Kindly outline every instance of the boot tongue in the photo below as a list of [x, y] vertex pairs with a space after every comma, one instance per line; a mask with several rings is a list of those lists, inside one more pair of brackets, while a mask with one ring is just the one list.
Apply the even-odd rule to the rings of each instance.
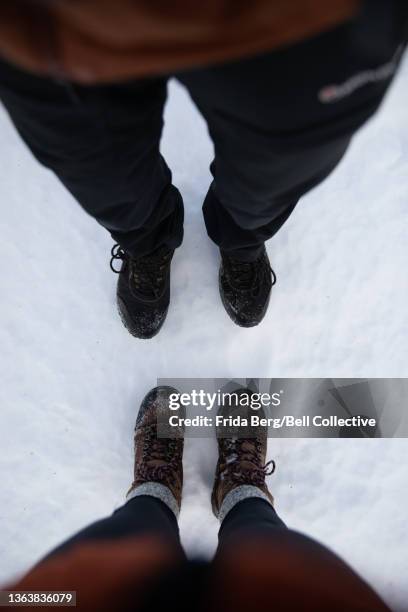
[[156, 468], [157, 467], [161, 467], [167, 465], [167, 463], [165, 460], [157, 459], [152, 459], [146, 463], [150, 467]]
[[244, 471], [251, 471], [257, 467], [253, 461], [252, 462], [250, 458], [246, 458], [242, 460], [241, 459], [240, 466]]
[[241, 467], [245, 470], [252, 470], [258, 468], [258, 458], [256, 450], [256, 444], [251, 440], [246, 440], [242, 442], [239, 455], [239, 462]]
[[167, 257], [165, 256], [170, 253], [168, 248], [165, 245], [157, 249], [151, 254], [138, 260], [134, 260], [133, 266], [134, 264], [135, 271], [140, 280], [140, 284], [137, 291], [144, 297], [149, 298], [158, 298], [157, 292], [160, 285], [159, 278], [163, 276], [164, 271], [159, 271], [159, 266], [166, 263]]
[[241, 446], [242, 451], [246, 452], [252, 452], [252, 454], [255, 450], [255, 444], [251, 442], [247, 441], [244, 441]]
[[236, 277], [237, 284], [242, 285], [242, 287], [247, 287], [251, 285], [253, 278], [253, 272], [251, 264], [246, 262], [235, 262], [234, 265], [235, 270], [238, 275], [237, 279]]

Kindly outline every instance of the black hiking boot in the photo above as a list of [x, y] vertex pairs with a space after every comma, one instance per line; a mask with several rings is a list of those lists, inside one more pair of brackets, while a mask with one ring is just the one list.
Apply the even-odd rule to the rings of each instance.
[[[158, 333], [163, 324], [167, 314], [170, 298], [170, 266], [174, 251], [164, 246], [146, 256], [138, 258], [132, 257], [117, 244], [112, 248], [110, 266], [113, 271], [119, 274], [117, 289], [117, 301], [119, 313], [124, 325], [133, 336], [144, 339], [151, 338]], [[122, 260], [120, 271], [114, 268], [114, 260]]]
[[276, 277], [270, 265], [265, 247], [260, 256], [254, 262], [245, 262], [237, 260], [225, 252], [221, 251], [222, 258], [219, 275], [219, 285], [222, 302], [230, 318], [238, 325], [242, 327], [252, 327], [258, 325], [264, 317], [268, 307], [272, 287], [276, 281]]

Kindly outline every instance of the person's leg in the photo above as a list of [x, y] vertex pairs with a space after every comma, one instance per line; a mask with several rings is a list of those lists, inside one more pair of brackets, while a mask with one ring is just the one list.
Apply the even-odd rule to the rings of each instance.
[[271, 503], [259, 497], [246, 497], [241, 501], [237, 502], [223, 518], [220, 527], [219, 534], [219, 551], [229, 542], [233, 542], [244, 536], [251, 537], [251, 534], [260, 535], [264, 534], [273, 536], [277, 530], [286, 529], [286, 525], [280, 518]]
[[126, 496], [127, 502], [107, 518], [98, 521], [85, 528], [54, 549], [47, 557], [66, 550], [78, 543], [87, 541], [113, 539], [144, 535], [156, 535], [181, 549], [177, 519], [182, 501], [183, 469], [182, 461], [184, 442], [184, 429], [177, 427], [171, 429], [171, 438], [161, 436], [159, 429], [164, 417], [168, 417], [169, 394], [178, 392], [175, 389], [163, 386], [152, 389], [143, 400], [137, 416], [134, 437], [134, 474], [132, 484]]
[[[183, 232], [183, 206], [180, 194], [171, 181], [171, 173], [159, 151], [159, 144], [163, 122], [162, 115], [166, 92], [166, 78], [147, 79], [113, 85], [84, 87], [27, 74], [5, 63], [0, 61], [0, 97], [17, 129], [37, 159], [54, 172], [87, 212], [109, 231], [118, 244], [112, 251], [111, 268], [120, 273], [118, 280], [117, 299], [119, 313], [128, 331], [138, 338], [150, 338], [158, 332], [166, 317], [170, 301], [170, 267], [174, 249], [181, 244]], [[31, 196], [27, 185], [27, 200]], [[121, 259], [120, 268], [116, 259]]]
[[[145, 255], [164, 245], [172, 250], [181, 244], [182, 236], [183, 208], [180, 194], [171, 182], [171, 173], [159, 151], [159, 144], [163, 122], [162, 115], [166, 94], [166, 79], [147, 79], [114, 85], [85, 87], [28, 74], [0, 60], [0, 97], [20, 135], [38, 160], [53, 171], [86, 211], [107, 229], [124, 250], [138, 257]], [[28, 185], [27, 200], [31, 196]]]
[[248, 498], [234, 506], [224, 519], [220, 530], [218, 550], [213, 562], [214, 597], [221, 609], [246, 610], [250, 608], [262, 610], [269, 605], [280, 610], [326, 610], [341, 611], [374, 610], [384, 612], [388, 609], [375, 592], [355, 571], [333, 552], [325, 546], [303, 534], [286, 528], [269, 503], [261, 499]]
[[[268, 437], [268, 428], [263, 425], [252, 425], [251, 417], [255, 413], [251, 407], [252, 390], [248, 389], [234, 390], [235, 395], [230, 402], [219, 407], [217, 415], [223, 417], [216, 429], [218, 448], [218, 457], [211, 499], [213, 512], [220, 521], [221, 525], [219, 534], [220, 542], [228, 538], [230, 533], [250, 529], [255, 525], [263, 525], [267, 529], [286, 528], [273, 507], [274, 500], [266, 483], [266, 477], [274, 472], [275, 464], [273, 460], [266, 462]], [[248, 421], [248, 426], [239, 428], [229, 424], [232, 416]], [[265, 419], [266, 413], [261, 407], [256, 413], [259, 418]]]
[[[212, 498], [213, 511], [221, 523], [218, 548], [212, 564], [213, 588], [213, 598], [220, 610], [230, 610], [265, 609], [268, 605], [280, 610], [306, 609], [311, 610], [388, 610], [376, 594], [349, 566], [326, 547], [306, 536], [287, 528], [273, 507], [274, 500], [265, 482], [265, 477], [274, 470], [274, 462], [265, 463], [267, 446], [267, 429], [263, 427], [248, 427], [245, 438], [238, 438], [233, 427], [217, 427], [219, 457], [216, 469]], [[231, 408], [221, 407], [221, 414], [226, 417], [231, 410], [237, 411], [237, 406]]]
[[115, 511], [111, 516], [97, 521], [83, 529], [58, 546], [49, 553], [46, 558], [67, 550], [76, 544], [89, 541], [114, 539], [153, 534], [172, 544], [178, 546], [182, 555], [177, 518], [173, 511], [160, 499], [147, 495], [133, 497], [124, 505]]
[[342, 26], [312, 39], [287, 48], [248, 59], [182, 73], [179, 77], [207, 121], [215, 150], [215, 158], [211, 168], [214, 179], [204, 203], [204, 216], [209, 236], [225, 252], [242, 261], [255, 261], [263, 249], [263, 243], [277, 232], [292, 212], [301, 196], [324, 179], [336, 166], [346, 151], [352, 135], [377, 109], [393, 76], [402, 52], [397, 46], [381, 44], [377, 39], [371, 41], [371, 48], [363, 45], [364, 24], [355, 23]]

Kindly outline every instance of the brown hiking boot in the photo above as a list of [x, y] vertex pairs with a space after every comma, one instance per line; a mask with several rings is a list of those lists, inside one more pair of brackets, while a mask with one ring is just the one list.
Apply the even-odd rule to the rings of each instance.
[[[267, 448], [267, 427], [257, 427], [235, 428], [219, 425], [216, 430], [218, 441], [219, 458], [216, 466], [215, 479], [211, 498], [213, 512], [221, 521], [237, 502], [250, 497], [258, 497], [264, 499], [273, 505], [273, 498], [265, 482], [265, 477], [272, 474], [275, 469], [275, 461], [270, 461], [265, 464]], [[239, 415], [247, 417], [252, 413], [264, 418], [264, 413], [261, 408], [255, 412], [247, 407], [243, 409], [236, 406], [223, 406], [217, 414], [223, 417]], [[247, 389], [237, 393], [251, 394]]]
[[137, 417], [134, 438], [135, 451], [134, 480], [127, 494], [128, 500], [139, 495], [150, 495], [159, 499], [168, 505], [177, 517], [181, 504], [183, 480], [183, 468], [182, 461], [184, 442], [184, 429], [172, 427], [171, 432], [172, 438], [163, 438], [158, 436], [158, 426], [168, 420], [169, 412], [169, 396], [173, 393], [178, 394], [177, 390], [171, 387], [161, 386], [153, 389], [147, 394], [143, 401]]

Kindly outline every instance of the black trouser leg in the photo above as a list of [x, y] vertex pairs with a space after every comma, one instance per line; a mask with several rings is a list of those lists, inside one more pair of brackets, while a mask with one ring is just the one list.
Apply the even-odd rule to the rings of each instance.
[[[393, 48], [388, 48], [380, 55], [376, 44], [371, 50], [350, 42], [359, 40], [355, 24], [342, 26], [314, 38], [281, 50], [234, 62], [182, 73], [177, 77], [186, 87], [206, 120], [214, 143], [215, 157], [212, 169], [214, 179], [204, 204], [204, 215], [208, 234], [217, 245], [226, 251], [233, 251], [236, 257], [247, 261], [257, 257], [264, 241], [276, 233], [292, 212], [301, 196], [328, 176], [342, 158], [353, 134], [377, 109], [389, 85], [400, 56]], [[386, 69], [376, 72], [385, 76], [376, 80], [368, 78], [364, 84], [339, 99], [327, 101], [328, 85], [345, 83], [356, 74], [370, 74], [385, 64]]]
[[[171, 183], [171, 173], [159, 151], [159, 143], [163, 124], [162, 115], [166, 94], [166, 79], [148, 79], [115, 85], [85, 87], [62, 83], [28, 74], [0, 61], [0, 97], [20, 134], [37, 159], [54, 172], [87, 212], [106, 228], [121, 246], [136, 255], [143, 255], [164, 244], [175, 249], [182, 241], [183, 209], [180, 193]], [[30, 199], [30, 190], [27, 184], [27, 198]]]
[[219, 543], [218, 550], [221, 551], [224, 546], [238, 543], [243, 535], [250, 538], [253, 534], [258, 536], [263, 534], [272, 535], [278, 530], [286, 529], [284, 522], [280, 519], [272, 505], [263, 499], [252, 497], [254, 498], [248, 498], [236, 504], [225, 517], [220, 527], [219, 534]]
[[80, 542], [110, 539], [114, 539], [153, 534], [160, 537], [164, 540], [180, 549], [180, 555], [184, 555], [180, 543], [178, 523], [174, 514], [163, 502], [156, 498], [148, 496], [137, 496], [118, 509], [109, 517], [99, 520], [83, 529], [50, 552], [46, 558], [66, 550]]

